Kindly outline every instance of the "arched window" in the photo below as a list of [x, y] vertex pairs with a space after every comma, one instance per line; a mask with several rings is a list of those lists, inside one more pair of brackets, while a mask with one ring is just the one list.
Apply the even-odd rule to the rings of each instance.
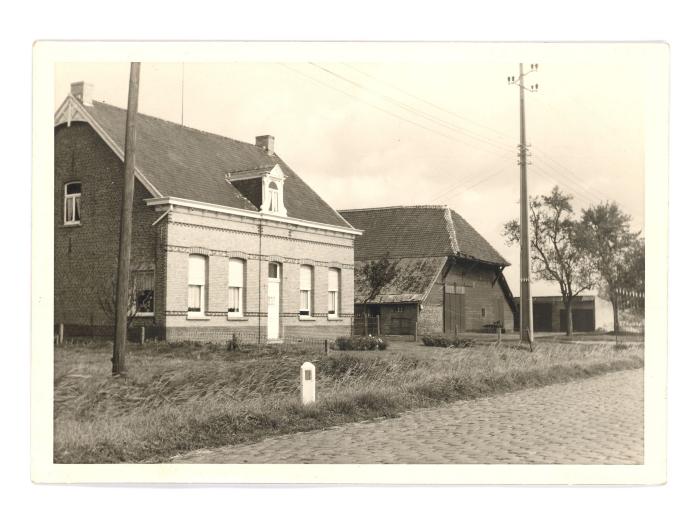
[[279, 212], [279, 190], [277, 184], [271, 181], [268, 187], [269, 191], [269, 198], [270, 202], [268, 210], [272, 212]]
[[228, 317], [243, 317], [243, 299], [245, 275], [245, 264], [244, 260], [236, 258], [230, 258], [229, 263], [228, 303]]
[[339, 301], [340, 279], [340, 273], [339, 269], [333, 268], [328, 269], [328, 318], [339, 318]]
[[312, 312], [313, 288], [313, 268], [309, 265], [301, 265], [300, 270], [300, 299], [299, 316], [311, 316]]
[[80, 214], [81, 182], [70, 182], [65, 185], [64, 198], [64, 224], [69, 225], [80, 224]]
[[202, 255], [193, 254], [189, 256], [188, 275], [188, 315], [198, 316], [204, 314], [205, 310], [206, 273], [207, 257]]

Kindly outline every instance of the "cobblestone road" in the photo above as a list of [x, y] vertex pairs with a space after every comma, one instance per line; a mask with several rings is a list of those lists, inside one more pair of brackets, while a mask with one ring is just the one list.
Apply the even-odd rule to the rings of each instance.
[[258, 443], [197, 451], [172, 459], [179, 463], [477, 463], [634, 464], [643, 463], [643, 370], [633, 370], [614, 373], [583, 380], [408, 412], [397, 418], [378, 421], [355, 423], [320, 431], [291, 434], [267, 439]]

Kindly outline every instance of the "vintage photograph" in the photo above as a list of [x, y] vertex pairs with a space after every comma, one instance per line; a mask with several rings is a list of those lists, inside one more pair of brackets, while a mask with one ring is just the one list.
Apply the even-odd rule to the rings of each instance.
[[553, 52], [488, 53], [474, 48], [457, 59], [434, 52], [434, 58], [376, 59], [365, 56], [307, 59], [59, 61], [53, 64], [52, 247], [45, 259], [53, 267], [52, 345], [51, 444], [52, 464], [477, 465], [641, 466], [645, 464], [645, 380], [649, 347], [663, 353], [666, 345], [647, 341], [645, 254], [651, 215], [645, 212], [649, 174], [665, 179], [666, 170], [649, 171], [649, 57], [643, 45], [620, 44], [561, 46]]

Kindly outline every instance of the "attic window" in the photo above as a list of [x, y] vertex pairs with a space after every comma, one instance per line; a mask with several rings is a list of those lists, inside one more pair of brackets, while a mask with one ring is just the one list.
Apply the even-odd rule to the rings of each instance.
[[275, 182], [270, 182], [268, 189], [269, 191], [269, 202], [268, 211], [277, 213], [279, 210], [279, 191], [277, 186]]
[[286, 216], [287, 212], [284, 203], [284, 189], [285, 175], [278, 164], [247, 170], [230, 171], [226, 175], [226, 180], [230, 183], [248, 200], [263, 213]]
[[81, 192], [81, 182], [72, 182], [65, 185], [64, 200], [64, 225], [75, 225], [80, 224]]

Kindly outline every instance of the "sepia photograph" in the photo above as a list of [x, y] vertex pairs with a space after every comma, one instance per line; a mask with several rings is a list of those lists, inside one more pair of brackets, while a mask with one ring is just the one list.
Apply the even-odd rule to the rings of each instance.
[[33, 352], [45, 352], [33, 367], [33, 408], [37, 474], [52, 481], [206, 481], [573, 482], [606, 483], [663, 482], [665, 461], [665, 312], [666, 166], [668, 50], [664, 44], [276, 44], [264, 47], [241, 43], [207, 51], [186, 45], [131, 44], [118, 56], [89, 42], [35, 48], [35, 112], [43, 114], [34, 175], [43, 185], [42, 249], [40, 320], [34, 319]]

